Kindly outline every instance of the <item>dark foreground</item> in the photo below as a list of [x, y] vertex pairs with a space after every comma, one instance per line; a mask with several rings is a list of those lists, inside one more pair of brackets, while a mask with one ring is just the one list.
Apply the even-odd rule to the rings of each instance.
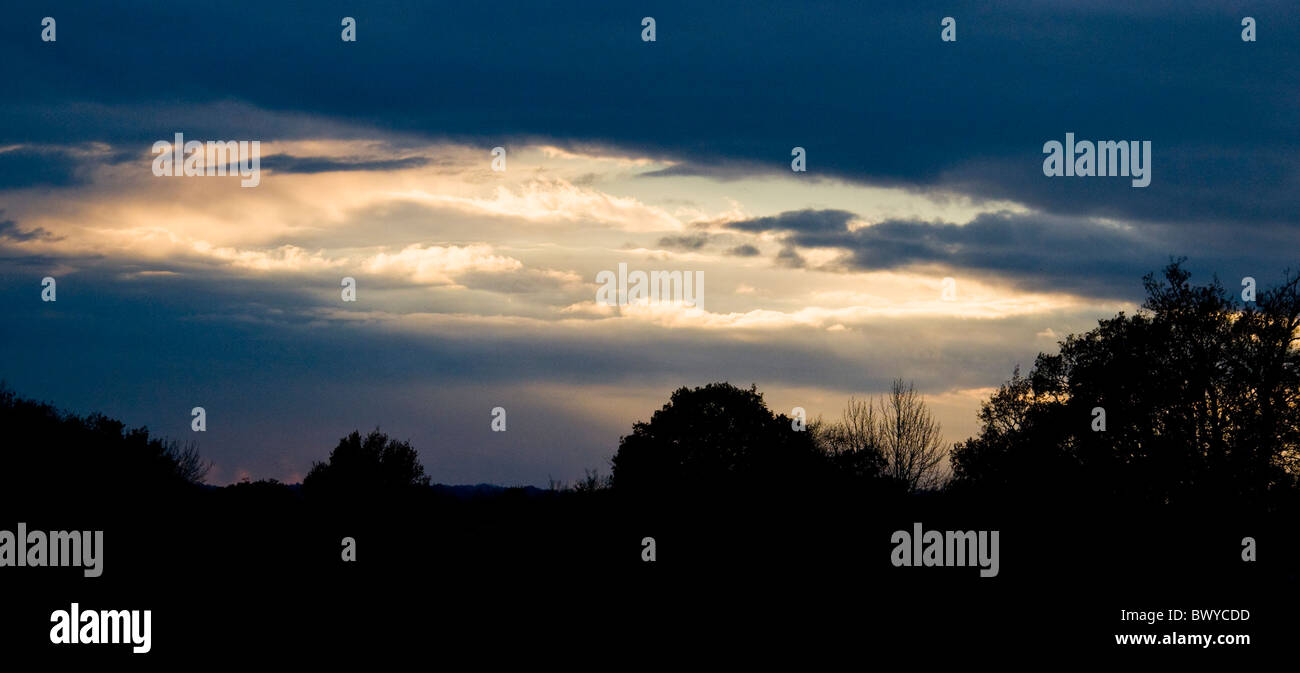
[[[391, 669], [404, 660], [437, 664], [465, 660], [493, 666], [509, 661], [539, 665], [629, 667], [651, 660], [800, 658], [802, 670], [908, 661], [925, 670], [940, 662], [1034, 660], [1053, 667], [1078, 656], [1157, 661], [1171, 657], [1250, 662], [1289, 650], [1296, 634], [1297, 533], [1293, 511], [1234, 513], [1221, 506], [1197, 511], [990, 501], [955, 495], [864, 497], [786, 492], [688, 501], [632, 501], [611, 491], [582, 494], [508, 491], [484, 498], [451, 497], [426, 490], [353, 502], [314, 502], [287, 488], [254, 485], [214, 490], [188, 489], [143, 500], [128, 495], [64, 508], [46, 499], [5, 500], [0, 529], [104, 530], [103, 576], [87, 579], [80, 568], [0, 568], [4, 607], [0, 635], [9, 661], [38, 660], [60, 669], [69, 660], [195, 664], [370, 659]], [[978, 567], [893, 567], [891, 535], [920, 521], [926, 530], [999, 530], [998, 576], [981, 578]], [[75, 602], [85, 609], [152, 609], [151, 652], [133, 655], [130, 645], [50, 644], [51, 613]], [[1115, 645], [1116, 633], [1250, 635], [1250, 645]], [[1248, 609], [1243, 621], [1191, 621], [1192, 610]], [[1166, 613], [1163, 621], [1120, 621], [1123, 610]], [[1242, 537], [1257, 541], [1257, 561], [1242, 561]], [[356, 562], [341, 560], [343, 537], [356, 540]], [[655, 538], [655, 561], [643, 561], [642, 539]], [[1187, 612], [1185, 621], [1168, 621], [1170, 609]]]

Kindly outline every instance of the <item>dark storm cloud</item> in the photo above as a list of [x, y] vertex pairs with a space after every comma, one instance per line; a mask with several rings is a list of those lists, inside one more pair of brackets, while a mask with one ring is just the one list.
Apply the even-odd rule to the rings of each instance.
[[829, 232], [846, 231], [848, 222], [857, 216], [853, 213], [841, 210], [828, 209], [824, 210], [806, 209], [797, 211], [787, 211], [775, 216], [768, 216], [726, 223], [730, 228], [757, 233], [772, 231], [816, 232]]
[[938, 264], [959, 270], [997, 274], [1016, 280], [1021, 285], [1111, 296], [1133, 295], [1134, 280], [1162, 265], [1173, 250], [1164, 250], [1128, 230], [1086, 219], [987, 213], [964, 225], [892, 220], [850, 231], [793, 233], [786, 241], [798, 246], [839, 248], [847, 253], [842, 262], [844, 269], [866, 271], [886, 270], [924, 264]]
[[69, 153], [56, 151], [20, 148], [0, 153], [0, 190], [41, 186], [64, 187], [85, 183], [81, 169], [81, 160]]
[[[892, 270], [921, 265], [939, 265], [957, 271], [1008, 278], [1022, 287], [1063, 290], [1090, 296], [1134, 299], [1140, 297], [1141, 287], [1135, 280], [1167, 263], [1171, 257], [1187, 256], [1193, 259], [1192, 268], [1221, 274], [1225, 280], [1258, 274], [1274, 275], [1293, 263], [1294, 233], [1278, 231], [1265, 239], [1208, 226], [1131, 227], [1100, 219], [1032, 214], [986, 213], [965, 224], [903, 220], [890, 220], [849, 230], [852, 214], [835, 210], [788, 211], [780, 215], [728, 223], [729, 228], [757, 232], [781, 232], [784, 246], [775, 261], [782, 266], [805, 266], [799, 248], [831, 248], [843, 252], [839, 260], [818, 270], [847, 272]], [[1246, 247], [1268, 252], [1244, 254]]]
[[281, 154], [269, 156], [261, 160], [261, 167], [280, 173], [293, 173], [308, 174], [349, 171], [394, 171], [422, 167], [430, 164], [430, 159], [426, 157], [411, 157], [389, 160], [342, 160], [320, 157], [299, 157]]
[[[635, 9], [597, 0], [552, 4], [415, 3], [267, 5], [250, 1], [197, 6], [152, 1], [123, 7], [56, 1], [0, 24], [0, 142], [149, 141], [179, 130], [208, 137], [276, 138], [317, 135], [335, 123], [389, 132], [496, 143], [519, 138], [548, 138], [562, 146], [608, 144], [681, 163], [664, 174], [734, 176], [738, 170], [787, 172], [793, 145], [807, 148], [809, 174], [921, 189], [956, 190], [979, 197], [1012, 198], [1052, 213], [1113, 215], [1139, 219], [1298, 223], [1300, 125], [1294, 124], [1295, 92], [1300, 86], [1300, 11], [1293, 2], [993, 3], [969, 1], [829, 5], [767, 1], [709, 3], [661, 2]], [[1124, 180], [1047, 178], [1041, 174], [1042, 144], [1069, 131], [1084, 139], [1151, 139], [1155, 151], [1152, 186], [1133, 190]], [[58, 42], [42, 43], [38, 13], [58, 18]], [[272, 122], [229, 104], [303, 117], [302, 123]], [[1259, 41], [1242, 42], [1240, 20], [1247, 13], [1258, 21]], [[957, 18], [958, 42], [940, 42], [940, 18]], [[358, 19], [357, 43], [339, 40], [343, 15]], [[657, 42], [640, 41], [640, 17], [657, 18]], [[93, 103], [100, 115], [76, 111]]]

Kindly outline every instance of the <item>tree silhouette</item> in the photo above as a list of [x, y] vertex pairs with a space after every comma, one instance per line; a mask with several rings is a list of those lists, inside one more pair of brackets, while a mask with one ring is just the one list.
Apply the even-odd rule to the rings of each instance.
[[910, 491], [941, 486], [943, 476], [943, 463], [948, 454], [941, 435], [941, 428], [912, 384], [896, 379], [892, 384], [890, 392], [878, 399], [872, 398], [861, 400], [850, 398], [839, 422], [826, 424], [818, 423], [814, 435], [839, 466], [857, 476], [884, 476], [894, 480]]
[[622, 437], [613, 461], [613, 486], [620, 491], [698, 492], [731, 488], [799, 486], [826, 474], [829, 464], [812, 439], [811, 433], [794, 429], [790, 418], [771, 413], [755, 386], [746, 390], [727, 383], [713, 383], [692, 389], [683, 387], [673, 392], [669, 402], [652, 416], [651, 421], [635, 423], [632, 434]]
[[941, 426], [933, 417], [921, 396], [914, 391], [913, 385], [897, 378], [893, 383], [890, 392], [880, 400], [878, 436], [882, 453], [886, 460], [885, 474], [906, 485], [909, 490], [941, 486], [943, 477], [943, 463], [948, 454], [941, 435]]
[[418, 453], [408, 442], [395, 440], [376, 428], [363, 438], [357, 430], [342, 438], [324, 463], [315, 462], [303, 482], [304, 495], [332, 497], [368, 496], [397, 493], [415, 486], [427, 486], [430, 481], [418, 459]]
[[[1243, 305], [1228, 295], [1218, 282], [1195, 287], [1177, 259], [1158, 277], [1150, 274], [1143, 280], [1149, 297], [1138, 314], [1102, 320], [1094, 330], [1062, 340], [1058, 355], [1040, 354], [1027, 378], [1017, 372], [980, 410], [981, 434], [955, 447], [952, 463], [958, 484], [1105, 490], [1141, 500], [1167, 502], [1212, 496], [1258, 498], [1296, 485], [1300, 439], [1300, 356], [1293, 347], [1300, 327], [1300, 277], [1288, 274], [1283, 286], [1262, 293], [1257, 303]], [[1105, 430], [1094, 430], [1092, 420], [1098, 406], [1106, 415]]]
[[207, 468], [193, 445], [182, 447], [175, 442], [152, 437], [146, 427], [128, 429], [123, 423], [100, 414], [79, 415], [62, 412], [50, 405], [20, 397], [0, 383], [0, 428], [4, 428], [5, 440], [0, 450], [0, 499], [32, 506], [39, 502], [97, 502], [108, 493], [116, 497], [148, 498], [163, 493], [190, 489], [201, 482]]
[[873, 401], [850, 398], [839, 421], [827, 422], [819, 418], [808, 427], [817, 443], [842, 472], [856, 477], [873, 478], [881, 475], [886, 465], [886, 460], [881, 449], [882, 443], [879, 437], [879, 421]]

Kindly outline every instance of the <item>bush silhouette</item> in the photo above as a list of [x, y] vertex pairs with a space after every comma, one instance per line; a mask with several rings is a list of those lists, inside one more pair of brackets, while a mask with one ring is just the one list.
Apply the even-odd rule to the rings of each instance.
[[30, 506], [44, 500], [70, 505], [74, 502], [98, 502], [109, 493], [114, 498], [145, 498], [165, 492], [190, 489], [201, 481], [207, 469], [193, 446], [181, 447], [177, 443], [150, 436], [148, 428], [127, 429], [123, 423], [100, 414], [82, 416], [62, 412], [50, 405], [20, 397], [0, 383], [0, 425], [6, 434], [4, 446], [0, 451], [0, 493], [4, 499]]
[[632, 434], [622, 437], [613, 461], [613, 485], [616, 490], [636, 492], [701, 492], [734, 488], [786, 488], [806, 485], [829, 474], [830, 463], [814, 442], [810, 432], [793, 430], [790, 417], [771, 413], [754, 386], [747, 390], [725, 383], [713, 383], [692, 389], [683, 387], [673, 392], [669, 402], [652, 416], [651, 421], [635, 423]]
[[417, 452], [408, 442], [396, 440], [376, 429], [363, 438], [357, 430], [342, 438], [324, 463], [315, 462], [303, 482], [303, 494], [310, 497], [339, 498], [357, 496], [369, 497], [396, 494], [418, 486], [427, 486], [430, 480], [419, 461]]

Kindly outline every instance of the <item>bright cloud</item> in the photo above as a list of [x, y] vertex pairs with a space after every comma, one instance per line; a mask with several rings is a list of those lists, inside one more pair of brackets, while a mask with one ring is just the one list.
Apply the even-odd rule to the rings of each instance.
[[519, 260], [505, 256], [493, 254], [492, 247], [484, 244], [465, 246], [429, 246], [411, 245], [394, 254], [380, 253], [369, 259], [365, 264], [366, 270], [378, 274], [400, 274], [408, 277], [414, 282], [424, 284], [452, 284], [456, 275], [471, 271], [493, 272], [498, 273], [521, 269], [523, 265]]

